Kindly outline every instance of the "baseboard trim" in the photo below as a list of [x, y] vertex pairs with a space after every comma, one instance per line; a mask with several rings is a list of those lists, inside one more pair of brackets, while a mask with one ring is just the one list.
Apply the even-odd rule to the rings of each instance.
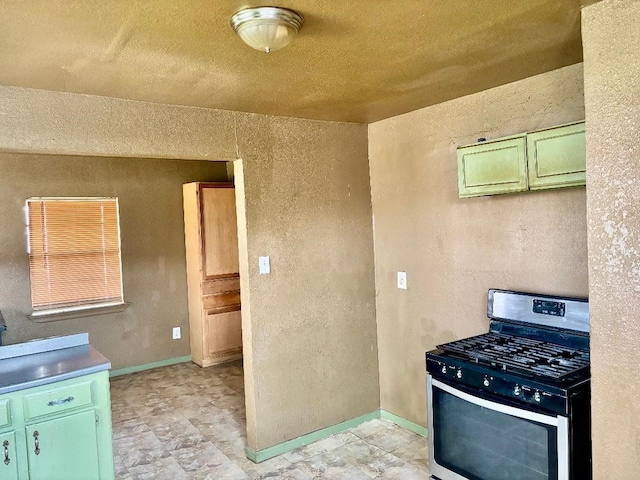
[[388, 420], [403, 428], [404, 428], [425, 437], [429, 436], [428, 435], [427, 428], [403, 418], [381, 408], [380, 413], [380, 418]]
[[338, 424], [315, 431], [285, 442], [260, 450], [255, 450], [247, 446], [245, 450], [246, 457], [255, 463], [259, 463], [297, 448], [304, 446], [361, 424], [368, 421], [381, 418], [390, 421], [403, 428], [405, 428], [422, 436], [427, 436], [427, 428], [421, 426], [385, 410], [380, 409], [375, 411]]
[[188, 356], [178, 357], [173, 358], [150, 363], [128, 367], [110, 371], [109, 374], [110, 377], [114, 377], [122, 375], [134, 373], [151, 369], [161, 367], [182, 363], [191, 362], [191, 357], [189, 354]]
[[380, 413], [378, 409], [375, 411], [344, 422], [312, 432], [282, 443], [260, 450], [255, 450], [248, 447], [245, 448], [246, 456], [255, 463], [259, 463], [292, 450], [309, 444], [366, 422], [375, 419], [380, 418]]

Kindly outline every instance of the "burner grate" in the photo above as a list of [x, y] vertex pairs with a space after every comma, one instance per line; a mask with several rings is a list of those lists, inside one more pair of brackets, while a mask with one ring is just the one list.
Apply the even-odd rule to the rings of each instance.
[[484, 334], [440, 345], [437, 348], [462, 357], [476, 363], [486, 365], [506, 371], [518, 370], [526, 374], [556, 379], [561, 379], [579, 370], [589, 367], [590, 357], [587, 350], [574, 349], [558, 344], [522, 337], [489, 332]]

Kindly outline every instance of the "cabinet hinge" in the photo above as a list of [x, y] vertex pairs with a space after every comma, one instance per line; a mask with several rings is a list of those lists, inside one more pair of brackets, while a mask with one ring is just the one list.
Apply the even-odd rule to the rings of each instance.
[[95, 420], [96, 426], [99, 426], [99, 418], [98, 414], [95, 414]]

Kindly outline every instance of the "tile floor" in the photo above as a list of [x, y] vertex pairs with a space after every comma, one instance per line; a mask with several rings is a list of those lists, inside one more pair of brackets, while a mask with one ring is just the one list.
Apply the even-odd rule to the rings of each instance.
[[372, 478], [410, 480], [429, 479], [426, 439], [385, 420], [374, 420], [258, 464], [253, 463], [245, 457], [244, 448], [246, 444], [242, 364], [234, 363], [202, 369], [191, 362], [118, 377], [111, 379], [111, 393], [116, 474], [118, 480], [155, 479], [183, 480], [269, 479], [298, 480], [321, 479], [367, 480]]

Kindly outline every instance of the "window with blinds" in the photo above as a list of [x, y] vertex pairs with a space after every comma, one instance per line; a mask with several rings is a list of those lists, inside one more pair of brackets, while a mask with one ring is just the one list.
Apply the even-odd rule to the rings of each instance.
[[123, 304], [118, 198], [33, 198], [27, 200], [27, 213], [32, 303], [34, 314], [65, 312], [100, 306]]

